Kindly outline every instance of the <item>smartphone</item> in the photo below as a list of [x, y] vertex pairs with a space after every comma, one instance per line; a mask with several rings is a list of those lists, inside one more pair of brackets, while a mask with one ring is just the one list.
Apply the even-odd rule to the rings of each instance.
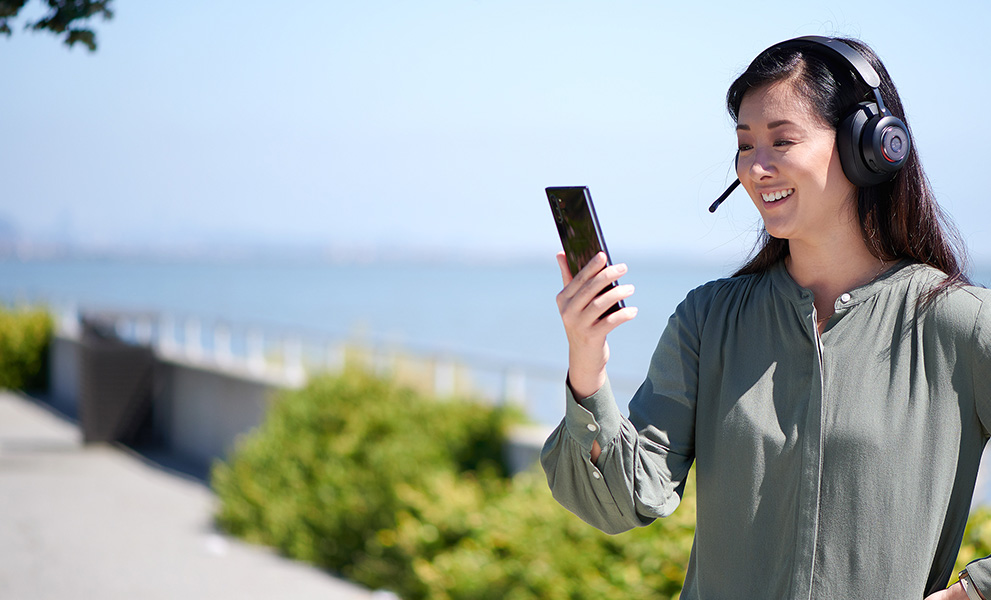
[[[549, 187], [545, 189], [572, 276], [574, 276], [600, 251], [605, 252], [608, 265], [612, 263], [596, 214], [588, 187], [580, 186], [572, 187]], [[625, 307], [625, 303], [621, 300], [604, 311], [603, 317]], [[614, 281], [601, 291], [600, 294], [617, 285]]]

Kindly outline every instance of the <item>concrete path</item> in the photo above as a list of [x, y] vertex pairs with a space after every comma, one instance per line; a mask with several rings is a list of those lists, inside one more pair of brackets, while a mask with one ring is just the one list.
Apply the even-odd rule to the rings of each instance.
[[0, 390], [0, 598], [5, 600], [124, 599], [316, 599], [363, 600], [394, 597], [385, 593], [373, 593], [299, 563], [284, 559], [265, 549], [247, 545], [217, 533], [211, 524], [216, 499], [202, 483], [173, 474], [113, 446], [82, 446], [79, 430], [31, 399]]

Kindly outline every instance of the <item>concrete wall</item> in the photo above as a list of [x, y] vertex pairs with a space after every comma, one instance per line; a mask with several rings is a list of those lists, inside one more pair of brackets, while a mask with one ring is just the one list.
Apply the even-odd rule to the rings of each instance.
[[206, 467], [216, 458], [226, 457], [233, 448], [239, 436], [252, 430], [263, 421], [267, 407], [278, 387], [267, 381], [181, 361], [163, 361], [160, 371], [163, 384], [153, 403], [153, 423], [156, 431], [169, 449], [179, 458]]
[[80, 385], [80, 342], [78, 336], [74, 334], [54, 336], [49, 353], [50, 401], [53, 406], [63, 413], [73, 418], [78, 417], [78, 401]]
[[[267, 406], [274, 392], [284, 386], [278, 379], [255, 376], [171, 357], [163, 357], [159, 354], [156, 358], [152, 404], [152, 430], [164, 449], [186, 464], [204, 470], [217, 458], [227, 457], [238, 436], [249, 431], [261, 423]], [[70, 417], [78, 418], [80, 396], [80, 368], [83, 345], [78, 335], [60, 334], [54, 338], [50, 353], [51, 404]]]
[[[274, 394], [285, 388], [298, 386], [302, 382], [278, 375], [262, 374], [231, 365], [220, 365], [190, 359], [182, 355], [157, 352], [152, 401], [152, 427], [156, 438], [162, 445], [164, 450], [183, 463], [203, 473], [217, 458], [225, 458], [234, 447], [239, 436], [249, 432], [261, 423]], [[73, 417], [79, 414], [81, 342], [78, 335], [60, 333], [52, 343], [50, 361], [52, 393], [50, 402], [61, 411]], [[513, 431], [504, 455], [513, 473], [524, 470], [538, 460], [540, 445], [549, 432], [548, 428], [526, 427]]]

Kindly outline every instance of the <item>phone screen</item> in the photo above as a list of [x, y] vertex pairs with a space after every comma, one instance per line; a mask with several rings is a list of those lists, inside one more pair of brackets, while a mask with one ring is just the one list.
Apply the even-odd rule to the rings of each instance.
[[[554, 215], [559, 235], [573, 277], [600, 251], [605, 252], [608, 263], [612, 264], [598, 221], [588, 188], [581, 186], [573, 187], [552, 187], [546, 188], [547, 197]], [[622, 300], [603, 312], [603, 316], [616, 311], [625, 306]], [[613, 283], [599, 293], [601, 294], [617, 283]]]

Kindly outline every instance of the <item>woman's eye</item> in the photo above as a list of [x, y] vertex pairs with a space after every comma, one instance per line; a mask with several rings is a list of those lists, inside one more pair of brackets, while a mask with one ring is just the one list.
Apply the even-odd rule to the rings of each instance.
[[743, 152], [752, 149], [752, 146], [748, 144], [739, 144], [738, 147], [738, 152]]
[[775, 147], [776, 146], [785, 146], [793, 144], [793, 141], [789, 140], [778, 140], [774, 142]]

